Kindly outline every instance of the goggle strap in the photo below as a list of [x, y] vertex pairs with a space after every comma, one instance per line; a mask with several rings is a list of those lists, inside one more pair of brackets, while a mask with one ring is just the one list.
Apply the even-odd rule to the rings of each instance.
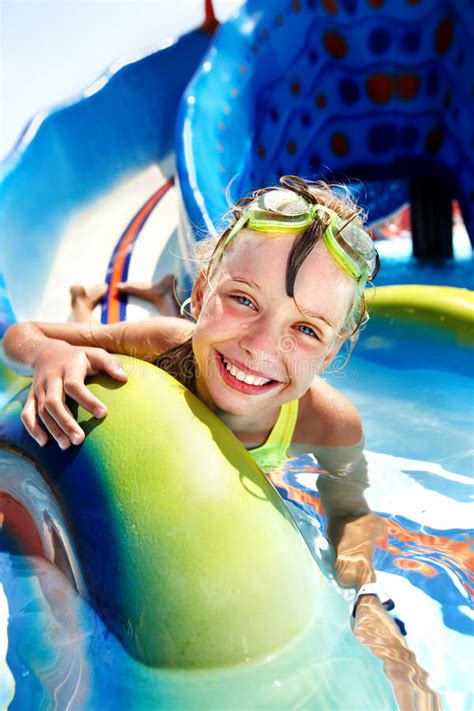
[[293, 218], [281, 223], [274, 219], [268, 219], [262, 218], [252, 219], [252, 215], [248, 221], [250, 228], [256, 231], [285, 232], [289, 232], [292, 230], [299, 230], [309, 225], [313, 220], [312, 216], [307, 215], [302, 219]]
[[244, 212], [235, 224], [226, 238], [222, 246], [222, 251], [228, 244], [238, 233], [245, 225], [250, 218], [250, 212]]

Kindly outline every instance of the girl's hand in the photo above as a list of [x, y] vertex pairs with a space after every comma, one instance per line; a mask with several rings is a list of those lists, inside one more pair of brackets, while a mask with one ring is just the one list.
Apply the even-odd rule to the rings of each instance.
[[39, 348], [32, 364], [34, 371], [32, 386], [21, 415], [22, 422], [30, 435], [42, 446], [47, 442], [48, 436], [40, 424], [40, 420], [48, 432], [54, 437], [61, 449], [67, 449], [71, 443], [78, 445], [84, 440], [84, 432], [77, 423], [65, 402], [66, 396], [70, 397], [86, 410], [98, 418], [103, 417], [108, 413], [104, 404], [94, 397], [85, 385], [85, 379], [102, 371], [119, 381], [126, 382], [127, 375], [119, 360], [101, 348], [74, 346], [56, 339], [47, 339], [46, 343]]

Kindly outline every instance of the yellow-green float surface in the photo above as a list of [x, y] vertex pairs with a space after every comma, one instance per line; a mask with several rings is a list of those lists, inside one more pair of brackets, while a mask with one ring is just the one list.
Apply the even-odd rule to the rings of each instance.
[[[174, 379], [152, 366], [122, 358], [129, 372], [135, 371], [129, 383], [111, 389], [109, 379], [97, 377], [89, 386], [96, 396], [106, 403], [110, 413], [99, 427], [90, 429], [83, 449], [106, 470], [101, 476], [107, 499], [116, 504], [119, 576], [127, 581], [122, 610], [129, 616], [131, 634], [138, 658], [157, 666], [200, 667], [229, 665], [263, 656], [287, 644], [307, 627], [314, 613], [318, 592], [318, 577], [308, 551], [281, 500], [233, 434], [205, 405]], [[286, 611], [279, 624], [275, 624], [274, 608]], [[143, 590], [147, 590], [147, 605], [143, 607]], [[87, 415], [81, 411], [79, 422]]]

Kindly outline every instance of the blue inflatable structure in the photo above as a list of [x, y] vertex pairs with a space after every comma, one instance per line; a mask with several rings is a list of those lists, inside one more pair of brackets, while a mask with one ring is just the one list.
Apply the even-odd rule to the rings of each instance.
[[[182, 100], [177, 130], [178, 173], [190, 224], [199, 230], [214, 232], [227, 208], [226, 191], [232, 183], [231, 196], [234, 200], [260, 186], [276, 183], [282, 174], [294, 174], [312, 178], [324, 177], [352, 183], [373, 222], [393, 212], [424, 184], [432, 194], [432, 179], [448, 203], [447, 230], [451, 229], [451, 199], [458, 198], [469, 235], [474, 241], [474, 84], [470, 70], [474, 62], [474, 5], [468, 0], [419, 2], [415, 0], [321, 0], [275, 0], [270, 3], [248, 0], [237, 17], [222, 26]], [[429, 194], [424, 198], [432, 204], [420, 216], [425, 232], [440, 196]], [[440, 256], [434, 239], [430, 256]]]

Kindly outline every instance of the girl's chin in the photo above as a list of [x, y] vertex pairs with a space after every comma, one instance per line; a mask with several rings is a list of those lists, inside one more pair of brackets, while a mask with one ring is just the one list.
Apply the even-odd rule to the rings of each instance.
[[233, 392], [220, 383], [215, 381], [207, 384], [207, 391], [209, 399], [212, 403], [214, 408], [232, 415], [245, 415], [255, 411], [255, 407], [258, 401], [255, 398], [246, 396], [238, 392]]

